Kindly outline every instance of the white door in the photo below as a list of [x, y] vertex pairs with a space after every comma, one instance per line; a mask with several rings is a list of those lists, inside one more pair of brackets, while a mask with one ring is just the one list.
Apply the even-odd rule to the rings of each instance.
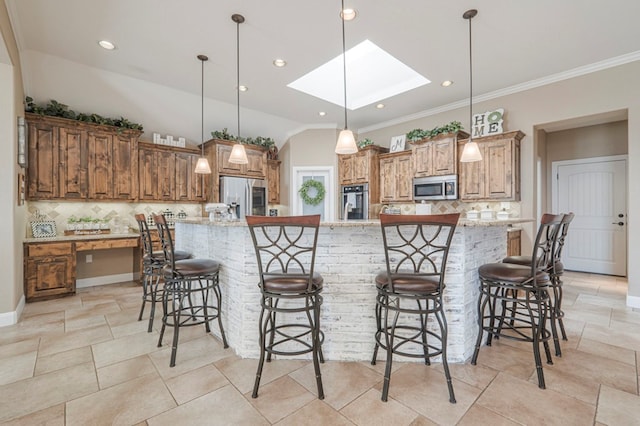
[[[291, 197], [292, 215], [306, 215], [321, 214], [321, 221], [328, 221], [330, 222], [335, 220], [335, 200], [333, 167], [293, 167], [293, 184], [291, 188]], [[304, 182], [312, 179], [318, 181], [324, 186], [325, 191], [325, 195], [322, 201], [316, 205], [312, 205], [304, 203], [299, 193], [299, 190]], [[316, 197], [315, 189], [312, 188], [313, 193], [308, 193], [309, 197], [314, 198]]]
[[626, 276], [627, 268], [627, 163], [626, 156], [616, 156], [578, 160], [552, 162], [553, 173], [555, 177], [552, 191], [554, 212], [575, 212], [575, 217], [570, 226], [562, 256], [565, 269], [579, 271], [622, 276]]

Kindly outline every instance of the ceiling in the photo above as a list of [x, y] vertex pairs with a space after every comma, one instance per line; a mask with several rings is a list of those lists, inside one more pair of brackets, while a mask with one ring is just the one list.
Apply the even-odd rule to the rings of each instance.
[[[205, 66], [205, 97], [236, 105], [236, 25], [230, 18], [235, 12], [244, 15], [246, 22], [240, 26], [240, 82], [250, 88], [241, 95], [241, 106], [285, 118], [304, 126], [343, 125], [343, 111], [341, 107], [288, 88], [287, 84], [342, 53], [340, 1], [260, 0], [113, 0], [104, 1], [67, 0], [6, 0], [20, 51], [31, 50], [199, 95], [200, 91], [200, 63], [196, 56], [204, 53], [211, 59]], [[453, 105], [463, 106], [468, 101], [469, 87], [468, 22], [461, 17], [467, 9], [476, 8], [479, 12], [473, 23], [474, 98], [541, 79], [560, 78], [640, 58], [640, 29], [636, 17], [640, 15], [640, 0], [611, 0], [604, 2], [577, 0], [547, 0], [525, 1], [501, 0], [440, 1], [428, 0], [345, 0], [345, 6], [357, 9], [357, 19], [345, 24], [347, 50], [367, 38], [433, 82], [383, 101], [385, 108], [376, 110], [375, 103], [349, 112], [349, 128], [364, 130]], [[118, 46], [114, 51], [102, 50], [96, 43], [106, 38]], [[271, 64], [275, 58], [286, 59], [287, 66], [279, 69]], [[446, 79], [455, 83], [446, 89], [439, 84]], [[318, 111], [326, 111], [326, 116], [320, 117]]]

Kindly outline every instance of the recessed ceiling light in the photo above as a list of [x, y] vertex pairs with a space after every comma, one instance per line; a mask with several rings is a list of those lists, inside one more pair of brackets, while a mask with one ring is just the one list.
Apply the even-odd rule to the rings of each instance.
[[346, 8], [341, 11], [340, 15], [343, 20], [348, 21], [354, 20], [356, 16], [356, 12], [355, 9], [350, 8]]
[[441, 86], [446, 87], [448, 87], [452, 85], [454, 81], [446, 80], [441, 83]]
[[287, 65], [286, 61], [282, 59], [276, 59], [273, 61], [273, 65], [277, 67], [283, 67]]
[[248, 87], [243, 85], [241, 85], [237, 88], [242, 92], [244, 92], [248, 91]]
[[320, 115], [318, 116], [325, 116], [326, 114], [326, 112], [322, 111], [321, 110], [318, 114]]
[[102, 40], [97, 43], [101, 46], [101, 47], [107, 50], [113, 50], [115, 49], [115, 45], [111, 42], [107, 40]]
[[381, 103], [380, 103], [376, 105], [376, 108], [379, 109], [383, 109], [385, 106], [385, 104]]

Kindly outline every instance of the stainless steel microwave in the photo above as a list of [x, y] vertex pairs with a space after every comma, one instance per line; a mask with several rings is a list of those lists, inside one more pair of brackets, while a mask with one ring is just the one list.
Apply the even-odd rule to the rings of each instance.
[[413, 178], [413, 197], [414, 201], [429, 200], [454, 200], [458, 198], [457, 183], [457, 175], [444, 175], [442, 176], [437, 176], [417, 178]]

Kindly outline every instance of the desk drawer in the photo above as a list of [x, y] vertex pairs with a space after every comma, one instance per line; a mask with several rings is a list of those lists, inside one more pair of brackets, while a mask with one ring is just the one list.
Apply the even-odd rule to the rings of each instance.
[[134, 238], [112, 239], [103, 240], [81, 241], [76, 241], [76, 251], [86, 251], [106, 249], [127, 248], [138, 247], [138, 237]]
[[28, 257], [45, 256], [68, 255], [72, 254], [72, 242], [65, 242], [63, 243], [38, 243], [28, 244]]

